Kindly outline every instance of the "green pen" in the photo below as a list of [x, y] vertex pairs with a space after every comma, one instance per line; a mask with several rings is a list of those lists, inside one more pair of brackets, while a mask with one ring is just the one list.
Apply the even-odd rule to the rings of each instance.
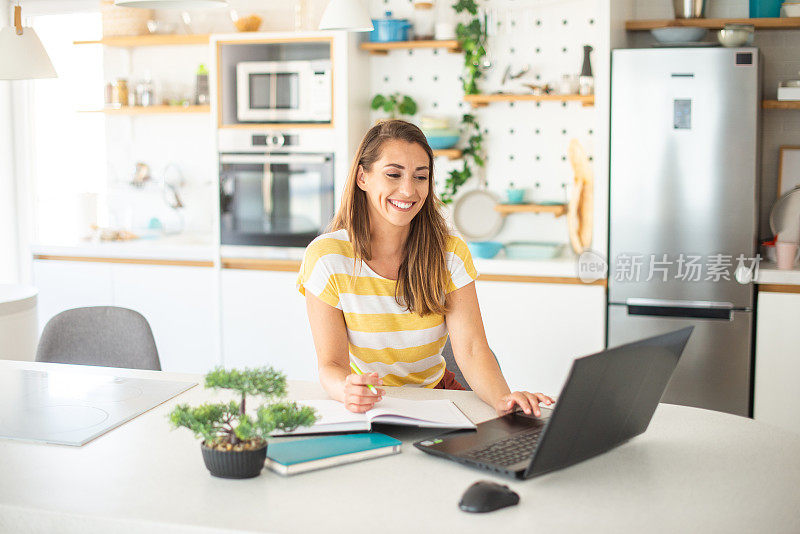
[[[356, 364], [351, 361], [350, 362], [350, 366], [354, 373], [355, 373], [359, 375], [363, 375], [364, 374], [356, 365]], [[378, 393], [374, 386], [370, 385], [367, 385], [370, 390], [371, 391], [376, 394]]]

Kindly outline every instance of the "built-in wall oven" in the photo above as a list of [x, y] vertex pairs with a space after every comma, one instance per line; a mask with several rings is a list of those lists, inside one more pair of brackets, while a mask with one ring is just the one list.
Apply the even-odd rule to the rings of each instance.
[[235, 132], [220, 137], [220, 232], [222, 245], [258, 245], [304, 247], [325, 229], [333, 216], [334, 196], [333, 153], [311, 143], [304, 144], [302, 134], [270, 132], [261, 133]]

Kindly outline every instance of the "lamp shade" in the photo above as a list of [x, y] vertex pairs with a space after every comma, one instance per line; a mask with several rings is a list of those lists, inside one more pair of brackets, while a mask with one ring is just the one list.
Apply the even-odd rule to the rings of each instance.
[[342, 30], [358, 32], [372, 31], [374, 29], [368, 13], [360, 0], [330, 0], [322, 16], [319, 27], [320, 30]]
[[53, 78], [57, 77], [54, 67], [40, 40], [33, 29], [28, 27], [20, 27], [22, 34], [20, 35], [14, 26], [0, 27], [0, 80], [16, 80], [46, 78]]
[[219, 8], [228, 6], [227, 0], [115, 0], [115, 5], [123, 7], [151, 9], [180, 9], [185, 10]]

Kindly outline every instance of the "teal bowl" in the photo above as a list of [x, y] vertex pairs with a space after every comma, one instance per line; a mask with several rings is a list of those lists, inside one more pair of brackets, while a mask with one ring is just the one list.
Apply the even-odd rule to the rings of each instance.
[[496, 256], [503, 248], [503, 244], [498, 242], [490, 241], [484, 241], [480, 242], [468, 242], [467, 244], [471, 254], [475, 257], [485, 259], [490, 259]]
[[445, 129], [435, 129], [423, 130], [423, 132], [431, 149], [438, 150], [448, 149], [454, 147], [458, 142], [460, 138], [460, 134], [458, 130], [450, 128]]

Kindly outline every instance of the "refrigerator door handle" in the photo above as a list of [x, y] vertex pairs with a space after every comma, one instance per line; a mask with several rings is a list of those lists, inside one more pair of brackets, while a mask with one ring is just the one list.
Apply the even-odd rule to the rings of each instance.
[[733, 304], [728, 302], [694, 301], [664, 300], [660, 299], [630, 298], [626, 301], [628, 315], [665, 317], [713, 319], [733, 321]]

